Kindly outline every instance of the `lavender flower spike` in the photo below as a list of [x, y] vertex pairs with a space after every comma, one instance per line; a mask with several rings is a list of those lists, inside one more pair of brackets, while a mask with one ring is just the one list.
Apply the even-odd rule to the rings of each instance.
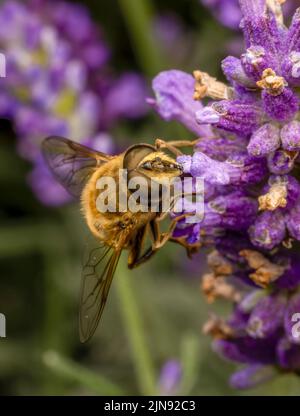
[[[191, 84], [191, 77], [184, 85], [184, 97], [191, 99], [194, 89], [196, 102], [185, 106], [174, 91], [159, 112], [165, 119], [168, 114], [196, 130], [195, 123], [212, 131], [199, 137], [192, 156], [185, 154], [178, 157], [178, 162], [182, 164], [185, 176], [204, 179], [204, 216], [196, 223], [190, 224], [184, 219], [179, 220], [173, 236], [191, 252], [203, 247], [210, 247], [207, 261], [210, 271], [203, 277], [202, 290], [209, 303], [221, 297], [232, 303], [234, 312], [226, 319], [215, 317], [209, 320], [204, 327], [204, 332], [213, 336], [213, 348], [220, 356], [245, 366], [232, 375], [230, 382], [234, 388], [249, 388], [287, 371], [300, 375], [300, 266], [299, 253], [300, 231], [300, 187], [298, 167], [300, 158], [300, 94], [300, 11], [296, 11], [290, 27], [285, 26], [279, 1], [272, 0], [240, 0], [241, 25], [247, 49], [238, 57], [226, 57], [221, 65], [229, 85], [223, 85], [202, 71], [194, 71], [195, 84]], [[177, 85], [176, 71], [168, 71], [168, 85]], [[183, 213], [193, 212], [196, 207], [192, 204], [183, 205]], [[211, 99], [208, 105], [203, 106], [200, 100], [205, 96]]]

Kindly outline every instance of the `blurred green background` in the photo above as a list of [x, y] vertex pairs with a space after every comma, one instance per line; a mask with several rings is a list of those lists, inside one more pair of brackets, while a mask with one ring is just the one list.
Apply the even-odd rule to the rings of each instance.
[[[228, 376], [235, 366], [219, 359], [210, 349], [210, 339], [202, 335], [201, 328], [213, 308], [225, 314], [227, 306], [223, 304], [208, 307], [200, 292], [200, 278], [205, 268], [205, 253], [200, 253], [192, 262], [187, 259], [184, 250], [170, 243], [150, 262], [131, 272], [127, 271], [125, 258], [120, 262], [102, 320], [92, 341], [85, 345], [80, 344], [77, 329], [78, 301], [82, 252], [88, 232], [79, 212], [79, 204], [75, 203], [62, 208], [45, 208], [36, 199], [27, 185], [25, 178], [31, 167], [18, 156], [15, 149], [16, 139], [9, 121], [1, 120], [0, 171], [0, 271], [0, 312], [5, 314], [7, 321], [7, 338], [0, 339], [0, 395], [67, 395], [160, 394], [159, 379], [161, 368], [170, 359], [178, 360], [183, 367], [183, 376], [177, 390], [177, 394], [214, 395], [258, 394], [294, 394], [298, 386], [295, 379], [285, 376], [254, 391], [235, 392], [228, 385]], [[228, 45], [236, 35], [218, 24], [197, 0], [154, 0], [150, 2], [143, 0], [87, 0], [83, 2], [91, 11], [94, 21], [99, 22], [113, 51], [112, 66], [120, 72], [126, 69], [136, 69], [146, 76], [150, 87], [151, 77], [163, 69], [176, 68], [188, 71], [198, 68], [220, 77], [219, 63], [228, 53]], [[155, 113], [151, 113], [140, 122], [118, 124], [113, 133], [119, 149], [137, 141], [151, 141], [158, 136], [168, 140], [180, 137], [189, 138], [190, 134], [175, 123], [165, 124]], [[184, 55], [177, 59], [176, 53], [160, 49], [151, 31], [152, 19], [167, 12], [175, 14], [182, 23], [184, 38]]]

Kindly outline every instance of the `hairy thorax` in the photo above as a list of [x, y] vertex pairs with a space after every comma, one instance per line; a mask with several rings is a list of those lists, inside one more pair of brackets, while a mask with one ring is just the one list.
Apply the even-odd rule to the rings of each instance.
[[[114, 247], [122, 245], [124, 249], [134, 237], [137, 231], [155, 217], [155, 213], [147, 212], [141, 212], [133, 213], [128, 210], [124, 212], [120, 212], [119, 201], [119, 194], [126, 195], [127, 202], [129, 194], [126, 185], [122, 182], [120, 182], [119, 173], [123, 166], [123, 153], [115, 158], [109, 161], [99, 168], [94, 172], [83, 190], [81, 200], [83, 212], [87, 222], [88, 226], [95, 237], [104, 242], [108, 245]], [[115, 202], [116, 212], [105, 212], [99, 211], [97, 204], [97, 200], [103, 189], [97, 189], [97, 183], [99, 179], [105, 177], [110, 177], [114, 179], [116, 187], [111, 190], [110, 200]]]

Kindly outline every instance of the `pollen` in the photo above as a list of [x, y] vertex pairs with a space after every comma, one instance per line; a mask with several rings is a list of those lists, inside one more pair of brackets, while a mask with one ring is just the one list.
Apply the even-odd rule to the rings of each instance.
[[261, 80], [257, 81], [257, 86], [262, 89], [266, 90], [269, 94], [276, 96], [281, 94], [284, 88], [287, 84], [286, 80], [282, 77], [281, 76], [277, 76], [275, 72], [270, 68], [268, 68], [263, 71]]
[[217, 298], [225, 299], [229, 301], [238, 302], [241, 300], [241, 295], [239, 291], [235, 288], [227, 281], [226, 277], [220, 277], [222, 276], [217, 277], [212, 273], [208, 273], [203, 276], [201, 286], [202, 291], [205, 296], [208, 303], [213, 303]]
[[204, 72], [197, 70], [193, 72], [194, 79], [195, 77], [194, 98], [196, 100], [200, 100], [205, 97], [209, 97], [213, 99], [220, 99], [220, 100], [232, 98], [233, 92], [232, 88], [229, 87], [225, 84], [216, 80], [217, 79], [210, 76], [210, 75]]
[[233, 337], [234, 335], [232, 328], [222, 319], [217, 317], [213, 314], [210, 319], [205, 323], [202, 330], [205, 335], [210, 335], [215, 339], [228, 339]]
[[208, 256], [208, 264], [209, 266], [213, 271], [216, 276], [227, 276], [232, 274], [233, 272], [233, 268], [229, 261], [224, 258], [217, 250], [213, 250]]
[[285, 208], [287, 204], [287, 192], [286, 185], [283, 183], [277, 183], [273, 185], [272, 185], [268, 193], [259, 197], [258, 200], [259, 206], [259, 210], [264, 210], [273, 211], [277, 209], [278, 208]]
[[250, 268], [254, 269], [254, 271], [248, 275], [257, 285], [263, 288], [268, 288], [269, 284], [273, 282], [279, 278], [283, 274], [285, 270], [285, 266], [275, 264], [270, 261], [263, 255], [255, 250], [246, 249], [239, 252], [240, 255], [245, 258]]

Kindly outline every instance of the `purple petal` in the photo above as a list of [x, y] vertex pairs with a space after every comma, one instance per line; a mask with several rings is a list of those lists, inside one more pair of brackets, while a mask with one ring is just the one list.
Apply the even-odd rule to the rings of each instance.
[[293, 17], [292, 22], [289, 28], [286, 41], [286, 45], [288, 45], [288, 52], [297, 51], [295, 52], [300, 51], [300, 9], [298, 8], [295, 13]]
[[223, 137], [213, 138], [208, 137], [204, 137], [199, 139], [196, 144], [196, 149], [201, 152], [213, 159], [220, 161], [224, 161], [234, 154], [239, 153], [245, 149], [246, 141], [241, 138], [237, 138], [235, 139], [231, 137], [227, 137]]
[[285, 217], [286, 223], [287, 228], [291, 237], [295, 238], [296, 240], [300, 241], [300, 210], [299, 201], [298, 204], [294, 207], [287, 213]]
[[284, 59], [281, 66], [282, 70], [282, 74], [290, 86], [294, 86], [295, 87], [299, 86], [300, 82], [300, 52], [295, 51], [291, 51]]
[[283, 264], [287, 264], [286, 269], [282, 276], [276, 281], [276, 286], [280, 288], [292, 290], [298, 286], [300, 282], [300, 260], [297, 252], [290, 252], [290, 249], [283, 258]]
[[240, 389], [247, 389], [252, 388], [269, 380], [276, 376], [278, 373], [273, 366], [266, 366], [258, 364], [255, 364], [248, 366], [241, 369], [232, 374], [230, 378], [230, 384], [233, 388]]
[[158, 112], [163, 119], [168, 121], [173, 120], [179, 121], [196, 134], [200, 136], [212, 135], [210, 127], [202, 127], [197, 124], [195, 118], [195, 113], [204, 107], [200, 102], [193, 99], [194, 89], [194, 78], [189, 74], [176, 70], [171, 70], [162, 72], [154, 78], [152, 85], [156, 98], [157, 99], [148, 101]]
[[201, 177], [210, 184], [219, 185], [226, 185], [230, 184], [235, 185], [239, 185], [243, 183], [255, 183], [261, 181], [266, 172], [265, 165], [258, 159], [250, 157], [244, 153], [237, 153], [233, 155], [224, 162], [212, 159], [202, 152], [195, 152], [192, 157], [178, 157], [179, 162], [183, 164], [185, 172], [189, 173], [194, 177]]
[[263, 212], [257, 219], [254, 225], [250, 227], [249, 233], [251, 241], [255, 246], [268, 250], [272, 250], [276, 246], [281, 243], [284, 238], [286, 233], [285, 226], [284, 216], [277, 210], [272, 212], [268, 211]]
[[175, 394], [180, 382], [182, 378], [182, 366], [178, 361], [174, 360], [168, 360], [164, 365], [161, 371], [159, 382], [159, 387], [160, 393], [164, 395], [168, 395]]
[[286, 302], [286, 298], [282, 296], [266, 296], [259, 300], [259, 301], [251, 313], [248, 323], [247, 330], [248, 334], [255, 338], [265, 338], [271, 335], [281, 326], [285, 310]]
[[239, 0], [239, 4], [241, 9], [242, 15], [245, 18], [249, 18], [249, 19], [253, 18], [257, 18], [261, 16], [264, 13], [265, 9], [265, 1], [263, 0]]
[[265, 50], [262, 46], [255, 45], [248, 48], [245, 53], [241, 57], [241, 61], [243, 69], [245, 72], [246, 76], [250, 78], [252, 82], [261, 80], [262, 75], [263, 71], [268, 68], [272, 68], [274, 70], [278, 70], [278, 64], [276, 59]]
[[231, 173], [236, 169], [228, 165], [223, 162], [216, 161], [210, 158], [203, 153], [197, 152], [192, 156], [192, 160], [190, 170], [191, 175], [195, 177], [201, 177], [208, 182], [212, 184], [217, 184], [226, 185], [230, 183]]
[[282, 143], [282, 147], [286, 150], [291, 151], [296, 151], [300, 150], [300, 122], [295, 120], [285, 125], [284, 125], [282, 129], [280, 134]]
[[[300, 184], [298, 180], [292, 176], [291, 175], [287, 175], [283, 177], [284, 181], [286, 181], [287, 185], [287, 207], [285, 208], [290, 208], [294, 206], [297, 202], [300, 196]], [[271, 180], [273, 179], [271, 176]]]
[[183, 169], [184, 173], [190, 173], [191, 171], [192, 161], [192, 157], [188, 155], [182, 155], [177, 158], [177, 162], [180, 163]]
[[232, 56], [227, 56], [222, 62], [221, 66], [224, 73], [229, 82], [231, 83], [234, 81], [243, 86], [248, 87], [254, 87], [255, 83], [250, 79], [249, 79], [244, 70], [241, 63], [240, 59], [237, 58]]
[[282, 149], [279, 149], [275, 151], [275, 152], [268, 155], [268, 167], [270, 171], [271, 172], [278, 175], [283, 175], [289, 173], [294, 167], [295, 158], [296, 154], [291, 153]]
[[218, 127], [223, 129], [246, 137], [252, 133], [259, 125], [261, 120], [261, 109], [250, 104], [246, 104], [240, 101], [223, 101], [215, 102], [210, 106], [198, 111], [196, 115], [197, 122], [201, 124], [209, 123], [214, 124]]
[[290, 370], [299, 370], [300, 368], [300, 350], [299, 345], [294, 344], [290, 342], [287, 338], [282, 338], [278, 344], [277, 349], [277, 355], [279, 363], [280, 366], [285, 369]]
[[[238, 191], [225, 195], [219, 196], [206, 204], [204, 211], [204, 216], [203, 225], [206, 226], [222, 227], [234, 230], [246, 230], [254, 221], [257, 210], [257, 201], [247, 196], [242, 192]], [[243, 212], [242, 216], [239, 214]]]
[[218, 111], [212, 106], [210, 107], [206, 107], [196, 112], [196, 119], [199, 124], [215, 124], [219, 123], [220, 119], [220, 115]]
[[275, 356], [275, 351], [277, 339], [276, 337], [271, 338], [262, 340], [252, 338], [248, 336], [244, 336], [235, 339], [227, 340], [218, 340], [213, 343], [213, 348], [218, 354], [227, 359], [233, 361], [246, 364], [270, 364], [274, 362]]
[[294, 116], [298, 110], [299, 106], [298, 99], [292, 90], [286, 87], [281, 94], [276, 96], [269, 94], [265, 89], [262, 93], [262, 96], [264, 109], [267, 115], [273, 119], [282, 122], [290, 120]]
[[276, 55], [282, 46], [282, 29], [278, 26], [274, 15], [270, 10], [266, 10], [266, 4], [265, 0], [240, 0], [240, 4], [243, 16], [241, 27], [243, 31], [247, 47], [254, 45], [260, 46], [271, 53]]
[[280, 131], [278, 127], [270, 123], [264, 125], [254, 132], [250, 139], [249, 143], [247, 147], [249, 154], [257, 157], [261, 157], [265, 156], [270, 153], [275, 151], [280, 145], [280, 134], [279, 136]]

